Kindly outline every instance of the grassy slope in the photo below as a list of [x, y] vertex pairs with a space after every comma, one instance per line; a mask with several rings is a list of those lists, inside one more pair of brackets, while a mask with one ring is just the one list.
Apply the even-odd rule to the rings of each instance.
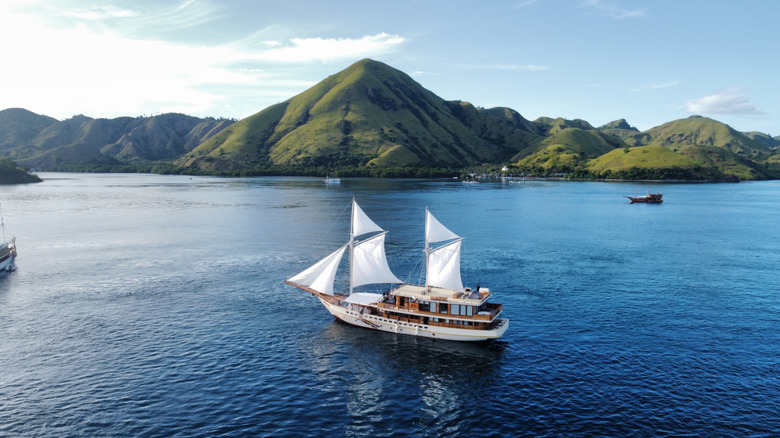
[[[444, 101], [422, 87], [406, 75], [381, 63], [365, 60], [353, 65], [339, 74], [330, 77], [315, 87], [291, 100], [291, 104], [300, 108], [292, 113], [295, 118], [302, 114], [307, 123], [291, 131], [277, 142], [272, 149], [271, 157], [275, 163], [286, 163], [308, 155], [357, 156], [375, 165], [430, 163], [447, 164], [494, 159], [499, 155], [496, 147], [478, 137], [454, 117]], [[304, 112], [306, 106], [310, 107], [308, 113]]]
[[11, 108], [0, 111], [0, 151], [9, 151], [18, 145], [28, 143], [42, 130], [53, 124], [57, 124], [57, 120], [47, 116], [42, 116], [20, 108]]
[[587, 166], [588, 170], [600, 173], [608, 170], [615, 171], [626, 170], [634, 167], [647, 169], [672, 167], [689, 168], [697, 164], [696, 161], [683, 155], [678, 154], [660, 146], [644, 146], [630, 148], [627, 153], [625, 149], [614, 150], [597, 158], [590, 161]]
[[763, 159], [771, 155], [770, 149], [760, 142], [753, 140], [725, 124], [706, 117], [694, 116], [688, 118], [672, 121], [646, 131], [652, 138], [646, 145], [656, 145], [666, 147], [674, 150], [686, 146], [696, 145], [720, 147], [752, 159]]
[[736, 177], [742, 180], [768, 179], [772, 175], [762, 166], [724, 148], [713, 146], [691, 145], [687, 145], [677, 148], [679, 153], [690, 158], [700, 165], [717, 169], [725, 173]]
[[526, 150], [514, 157], [518, 162], [518, 166], [537, 166], [547, 169], [575, 168], [582, 165], [588, 159], [597, 157], [626, 145], [615, 137], [603, 134], [593, 130], [585, 130], [577, 128], [565, 128], [553, 135], [537, 142], [533, 147]]
[[[188, 167], [213, 168], [237, 167], [243, 153], [246, 162], [262, 164], [314, 166], [318, 165], [399, 166], [420, 164], [431, 165], [459, 165], [507, 158], [519, 148], [516, 144], [539, 135], [527, 131], [527, 122], [515, 113], [500, 110], [492, 111], [478, 110], [468, 104], [455, 105], [444, 101], [422, 87], [405, 74], [375, 61], [363, 60], [281, 104], [269, 108], [232, 126], [188, 154], [180, 163]], [[476, 130], [463, 123], [473, 113]], [[499, 138], [503, 143], [497, 144], [493, 138]]]

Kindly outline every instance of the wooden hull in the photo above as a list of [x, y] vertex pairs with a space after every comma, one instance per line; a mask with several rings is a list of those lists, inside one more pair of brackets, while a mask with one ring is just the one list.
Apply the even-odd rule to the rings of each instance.
[[370, 307], [354, 304], [344, 305], [342, 301], [332, 297], [316, 294], [328, 311], [336, 318], [344, 322], [355, 326], [392, 333], [401, 334], [456, 341], [482, 341], [499, 338], [507, 331], [509, 324], [509, 319], [501, 319], [495, 328], [487, 330], [454, 328], [394, 320], [370, 314]]
[[634, 197], [626, 196], [631, 204], [636, 203], [663, 203], [662, 194], [658, 193], [659, 194], [649, 194], [649, 192], [647, 196], [640, 196]]
[[633, 198], [629, 197], [630, 201], [630, 203], [661, 203], [664, 201], [660, 200], [650, 200], [639, 198]]

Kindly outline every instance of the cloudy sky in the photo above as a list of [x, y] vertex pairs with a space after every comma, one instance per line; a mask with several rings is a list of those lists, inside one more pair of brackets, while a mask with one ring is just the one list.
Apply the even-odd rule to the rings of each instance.
[[284, 1], [215, 0], [2, 0], [0, 7], [0, 109], [18, 107], [60, 119], [79, 114], [95, 117], [139, 116], [170, 112], [241, 119], [293, 96], [363, 58], [373, 58], [405, 72], [443, 99], [467, 101], [482, 107], [508, 106], [531, 120], [541, 116], [585, 119], [596, 127], [622, 117], [641, 130], [694, 114], [709, 116], [740, 130], [780, 135], [780, 25], [780, 2], [772, 0], [739, 2], [728, 0], [398, 0]]

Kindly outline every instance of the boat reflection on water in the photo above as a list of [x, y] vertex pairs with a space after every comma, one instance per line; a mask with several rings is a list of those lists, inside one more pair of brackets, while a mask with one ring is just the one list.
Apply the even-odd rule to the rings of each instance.
[[[461, 434], [474, 427], [474, 416], [463, 414], [478, 410], [496, 396], [491, 389], [502, 376], [502, 365], [509, 343], [497, 340], [479, 343], [464, 343], [386, 333], [354, 327], [342, 322], [334, 320], [316, 336], [305, 340], [301, 351], [311, 363], [306, 364], [318, 375], [317, 391], [329, 393], [328, 399], [337, 404], [346, 402], [344, 435], [379, 436], [395, 434], [401, 436], [450, 436]], [[397, 412], [392, 418], [387, 418], [387, 412]]]
[[372, 330], [355, 327], [334, 319], [312, 342], [316, 342], [318, 352], [330, 345], [336, 351], [365, 352], [364, 358], [379, 357], [378, 364], [406, 372], [416, 371], [422, 374], [431, 373], [450, 377], [465, 374], [475, 377], [492, 374], [491, 370], [499, 364], [509, 344], [504, 341], [497, 340], [475, 343], [464, 343], [388, 333], [378, 333]]

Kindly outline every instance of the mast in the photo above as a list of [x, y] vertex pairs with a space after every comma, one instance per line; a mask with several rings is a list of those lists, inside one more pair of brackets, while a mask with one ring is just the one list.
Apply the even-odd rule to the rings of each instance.
[[355, 211], [356, 201], [353, 196], [352, 202], [352, 206], [350, 222], [349, 247], [349, 295], [353, 294], [353, 272], [354, 250], [354, 243]]
[[428, 284], [429, 262], [430, 251], [428, 238], [429, 232], [429, 221], [427, 220], [429, 213], [427, 205], [426, 208], [425, 234], [424, 255], [425, 253], [425, 287], [423, 293], [424, 295], [428, 290]]

